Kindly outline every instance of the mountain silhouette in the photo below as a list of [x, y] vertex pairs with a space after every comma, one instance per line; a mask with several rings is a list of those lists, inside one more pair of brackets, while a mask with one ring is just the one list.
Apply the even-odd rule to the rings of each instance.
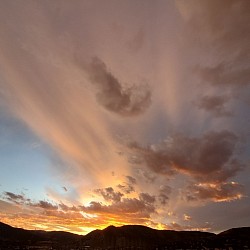
[[184, 231], [162, 230], [158, 230], [146, 227], [147, 226], [131, 225], [125, 225], [127, 226], [118, 227], [110, 226], [103, 230], [96, 230], [83, 237], [82, 241], [82, 245], [89, 246], [96, 248], [100, 247], [113, 248], [124, 248], [132, 246], [137, 248], [148, 249], [154, 248], [165, 245], [169, 243], [184, 240], [196, 240], [214, 236], [215, 234], [211, 233], [194, 231]]
[[250, 227], [233, 228], [218, 234], [206, 232], [192, 231], [156, 230], [145, 226], [135, 225], [127, 225], [119, 227], [110, 226], [102, 230], [95, 230], [84, 236], [66, 232], [56, 231], [49, 232], [40, 230], [27, 230], [19, 228], [15, 228], [0, 222], [0, 249], [37, 249], [43, 247], [43, 249], [111, 249], [141, 249], [148, 250], [159, 249], [157, 250], [166, 249], [172, 250], [179, 249], [212, 249], [216, 248], [235, 249], [249, 249], [250, 243]]

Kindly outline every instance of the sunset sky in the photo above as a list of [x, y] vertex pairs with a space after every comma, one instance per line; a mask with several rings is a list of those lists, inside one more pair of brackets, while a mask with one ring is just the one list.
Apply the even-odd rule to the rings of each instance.
[[250, 226], [250, 71], [250, 1], [246, 0], [97, 0], [0, 0], [0, 221], [11, 225], [28, 229], [62, 230], [81, 234], [85, 234], [97, 228], [102, 229], [110, 225], [140, 224], [159, 229], [221, 231], [233, 227]]

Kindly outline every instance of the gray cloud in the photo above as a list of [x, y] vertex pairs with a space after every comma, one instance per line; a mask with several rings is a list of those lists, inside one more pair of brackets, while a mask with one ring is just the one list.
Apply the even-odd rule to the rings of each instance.
[[135, 178], [131, 176], [126, 176], [126, 177], [128, 181], [131, 185], [135, 185], [137, 182]]
[[58, 208], [58, 206], [51, 203], [47, 201], [39, 200], [41, 201], [35, 202], [31, 201], [31, 199], [25, 197], [25, 195], [21, 194], [17, 194], [10, 192], [4, 192], [4, 198], [7, 200], [16, 204], [29, 206], [34, 207], [41, 208], [45, 210], [57, 210]]
[[[156, 178], [156, 175], [150, 171], [147, 171], [143, 169], [137, 169], [137, 174], [138, 176], [143, 178], [147, 183], [151, 183], [151, 184], [155, 182]], [[141, 157], [140, 162], [138, 159], [138, 164], [140, 164], [143, 160], [143, 159], [141, 156], [140, 159]]]
[[108, 188], [100, 189], [96, 189], [95, 192], [99, 194], [107, 201], [117, 202], [121, 201], [121, 197], [124, 195], [120, 192], [116, 192], [112, 187], [106, 187]]
[[108, 205], [104, 205], [101, 203], [92, 201], [88, 207], [84, 206], [80, 206], [81, 209], [86, 212], [102, 213], [119, 214], [125, 214], [138, 215], [148, 217], [150, 216], [150, 214], [155, 212], [155, 208], [152, 204], [148, 203], [145, 203], [143, 200], [135, 198], [123, 198], [122, 201]]
[[228, 99], [228, 97], [224, 96], [209, 96], [205, 95], [207, 96], [203, 96], [196, 104], [198, 108], [212, 113], [215, 117], [230, 116], [233, 114], [227, 110], [226, 109], [225, 104], [227, 103]]
[[243, 65], [242, 64], [240, 68], [231, 65], [230, 66], [231, 62], [224, 62], [214, 66], [197, 66], [195, 72], [200, 76], [202, 80], [216, 86], [216, 85], [227, 86], [233, 86], [237, 87], [238, 86], [242, 86], [250, 84], [250, 74], [249, 69], [250, 65]]
[[154, 203], [156, 199], [155, 200], [155, 196], [153, 196], [147, 193], [140, 193], [139, 196], [140, 200], [146, 203], [146, 204], [150, 204]]
[[135, 191], [135, 190], [134, 186], [130, 185], [131, 184], [124, 183], [124, 185], [120, 184], [117, 185], [117, 187], [125, 193], [128, 194]]
[[158, 199], [161, 204], [162, 205], [166, 205], [169, 199], [169, 196], [172, 190], [170, 186], [166, 185], [161, 185], [160, 188], [159, 192]]
[[86, 69], [90, 79], [97, 89], [96, 100], [97, 98], [98, 103], [108, 110], [122, 116], [131, 116], [138, 115], [144, 112], [150, 106], [151, 102], [151, 92], [148, 86], [144, 85], [134, 85], [130, 87], [124, 87], [114, 75], [108, 70], [106, 65], [103, 61], [96, 57], [95, 57]]
[[127, 181], [123, 182], [123, 184], [120, 184], [116, 186], [125, 193], [128, 194], [135, 191], [135, 189], [134, 184], [135, 186], [137, 182], [135, 178], [131, 176], [126, 176]]
[[206, 82], [215, 86], [234, 87], [239, 89], [243, 86], [250, 84], [249, 58], [250, 48], [249, 44], [250, 36], [250, 14], [250, 2], [243, 0], [236, 1], [234, 0], [225, 0], [217, 1], [211, 0], [197, 1], [178, 1], [179, 8], [186, 22], [186, 31], [188, 34], [189, 41], [187, 41], [189, 48], [193, 47], [190, 52], [193, 53], [194, 50], [200, 54], [202, 58], [206, 58], [206, 62], [202, 61], [198, 63], [195, 72], [201, 78], [202, 82]]
[[140, 28], [136, 33], [134, 37], [130, 40], [127, 42], [127, 46], [129, 50], [133, 53], [136, 53], [142, 48], [145, 41], [145, 33], [143, 29], [144, 28]]
[[30, 205], [36, 207], [41, 208], [47, 210], [57, 210], [58, 208], [58, 206], [57, 205], [53, 205], [52, 203], [45, 201], [40, 200], [38, 203], [33, 203]]
[[204, 134], [201, 138], [189, 137], [179, 134], [175, 135], [159, 144], [145, 148], [135, 145], [133, 147], [136, 152], [142, 156], [142, 163], [146, 164], [150, 169], [159, 174], [168, 175], [172, 175], [178, 172], [190, 175], [195, 178], [201, 181], [224, 181], [233, 176], [244, 167], [235, 157], [235, 151], [238, 140], [237, 136], [232, 132], [224, 130], [220, 132], [211, 132]]
[[158, 197], [158, 199], [161, 204], [162, 205], [166, 205], [169, 199], [169, 198], [170, 197], [165, 194], [161, 193]]
[[69, 206], [62, 203], [58, 204], [58, 209], [59, 207], [62, 211], [67, 212], [69, 211], [76, 212], [80, 210], [76, 207], [74, 206]]
[[227, 183], [223, 183], [215, 185], [213, 184], [195, 184], [189, 185], [185, 191], [187, 200], [191, 201], [200, 200], [210, 200], [219, 202], [224, 201], [229, 201], [238, 199], [242, 198], [243, 194], [244, 194], [244, 190], [243, 186], [237, 183], [233, 182], [229, 182]]
[[[9, 201], [13, 202], [17, 204], [22, 204], [26, 202], [27, 200], [24, 195], [20, 194], [15, 194], [11, 192], [6, 192], [8, 191], [4, 192], [4, 198]], [[29, 199], [28, 200], [29, 202]]]

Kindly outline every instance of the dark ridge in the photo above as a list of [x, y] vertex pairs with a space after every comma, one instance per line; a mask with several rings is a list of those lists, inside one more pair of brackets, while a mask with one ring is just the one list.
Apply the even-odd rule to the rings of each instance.
[[[30, 249], [37, 249], [34, 247], [46, 246], [53, 246], [53, 249], [70, 249], [70, 246], [80, 245], [78, 243], [82, 236], [71, 233], [60, 231], [54, 231], [48, 232], [41, 230], [27, 230], [20, 228], [15, 228], [1, 222], [0, 223], [0, 249], [27, 249], [31, 246], [35, 246]], [[48, 248], [43, 248], [46, 249]]]
[[77, 235], [72, 233], [56, 231], [48, 232], [40, 230], [27, 230], [19, 228], [15, 228], [0, 222], [0, 249], [68, 249], [96, 249], [100, 250], [105, 249], [113, 250], [118, 249], [139, 249], [150, 250], [156, 249], [160, 250], [193, 249], [235, 249], [239, 250], [244, 249], [250, 249], [250, 227], [236, 228], [232, 228], [217, 235], [209, 232], [189, 231], [159, 230], [153, 229], [145, 226], [135, 225], [128, 225], [119, 227], [111, 226], [108, 227], [103, 230], [95, 230], [84, 236]]
[[250, 237], [250, 227], [244, 227], [240, 228], [233, 228], [225, 231], [218, 234], [219, 237], [236, 237], [242, 239], [249, 239]]
[[106, 249], [121, 249], [130, 247], [134, 247], [140, 249], [160, 249], [178, 242], [188, 241], [195, 241], [213, 237], [215, 236], [215, 234], [206, 232], [190, 231], [157, 230], [145, 226], [135, 225], [125, 225], [127, 226], [118, 227], [110, 226], [103, 230], [94, 231], [90, 233], [83, 237], [81, 241], [81, 245], [95, 249]]

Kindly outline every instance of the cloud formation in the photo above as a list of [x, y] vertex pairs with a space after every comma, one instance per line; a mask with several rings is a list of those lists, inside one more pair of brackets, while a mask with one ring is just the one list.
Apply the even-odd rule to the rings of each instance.
[[108, 188], [100, 189], [96, 189], [95, 191], [96, 193], [101, 195], [104, 199], [106, 201], [117, 202], [121, 201], [121, 197], [124, 195], [120, 192], [116, 192], [112, 187], [106, 187]]
[[[86, 227], [102, 228], [110, 224], [142, 224], [162, 228], [191, 229], [190, 225], [180, 225], [184, 222], [190, 223], [188, 215], [192, 207], [199, 206], [209, 203], [228, 201], [245, 202], [243, 186], [246, 182], [249, 171], [246, 167], [249, 148], [249, 137], [248, 110], [242, 100], [249, 97], [249, 33], [249, 19], [250, 5], [248, 1], [217, 0], [161, 1], [156, 4], [149, 0], [142, 5], [135, 1], [77, 1], [73, 4], [62, 0], [51, 3], [47, 1], [4, 1], [0, 2], [0, 106], [30, 129], [25, 133], [37, 136], [44, 143], [44, 147], [35, 147], [23, 157], [31, 157], [29, 174], [18, 177], [32, 184], [32, 173], [37, 173], [36, 160], [32, 152], [37, 152], [45, 162], [41, 169], [51, 182], [53, 187], [45, 186], [44, 178], [34, 185], [45, 191], [34, 193], [36, 200], [27, 199], [25, 195], [5, 192], [0, 203], [0, 217], [6, 221], [26, 226], [26, 221], [31, 227], [61, 230], [64, 225], [70, 231]], [[239, 149], [240, 138], [244, 138], [248, 148], [243, 154]], [[132, 138], [136, 143], [126, 146], [118, 138]], [[4, 155], [2, 168], [11, 165], [0, 149], [0, 156]], [[0, 129], [4, 133], [5, 118], [1, 116]], [[17, 150], [4, 147], [12, 155]], [[22, 170], [23, 164], [17, 162], [15, 166]], [[192, 221], [196, 221], [196, 215], [192, 214]], [[220, 117], [227, 119], [213, 119]]]
[[179, 134], [175, 135], [160, 143], [150, 146], [152, 147], [143, 148], [137, 145], [131, 146], [137, 150], [142, 162], [145, 162], [150, 169], [156, 173], [166, 175], [173, 175], [178, 172], [189, 175], [199, 180], [217, 182], [224, 181], [233, 176], [240, 170], [242, 169], [242, 165], [235, 159], [235, 149], [238, 142], [237, 136], [232, 132], [226, 130], [219, 132], [208, 132], [199, 138], [189, 137]]
[[136, 179], [134, 177], [130, 176], [126, 176], [126, 181], [121, 184], [119, 184], [116, 186], [126, 194], [130, 194], [131, 192], [135, 192], [135, 186], [137, 183]]
[[[232, 0], [212, 1], [207, 0], [200, 2], [194, 0], [192, 1], [177, 1], [177, 5], [186, 25], [187, 33], [189, 33], [188, 39], [186, 39], [188, 46], [202, 55], [200, 61], [195, 67], [195, 71], [202, 81], [210, 84], [214, 86], [227, 87], [241, 90], [239, 89], [250, 84], [249, 61], [248, 56], [250, 52], [249, 44], [250, 36], [250, 29], [249, 25], [250, 19], [249, 15], [250, 7], [249, 1], [242, 0], [236, 1]], [[202, 59], [206, 57], [206, 61]]]
[[228, 98], [225, 96], [209, 96], [205, 95], [207, 96], [203, 96], [196, 104], [199, 109], [202, 109], [208, 112], [210, 112], [216, 117], [232, 116], [232, 112], [228, 111], [225, 106], [228, 101]]
[[35, 207], [41, 208], [47, 210], [57, 210], [58, 208], [58, 206], [51, 203], [47, 201], [43, 201], [41, 200], [37, 203], [32, 203], [31, 205]]
[[172, 188], [170, 186], [166, 185], [162, 185], [161, 184], [159, 193], [158, 198], [159, 202], [160, 200], [161, 205], [166, 205], [169, 199], [169, 195], [171, 194]]
[[4, 192], [4, 198], [9, 201], [12, 202], [16, 203], [17, 204], [21, 204], [27, 201], [27, 200], [23, 194], [17, 194], [10, 192]]
[[234, 182], [226, 182], [224, 183], [217, 184], [209, 183], [202, 183], [190, 185], [186, 190], [186, 197], [188, 201], [192, 201], [209, 200], [217, 202], [231, 201], [243, 198], [244, 190], [243, 186], [238, 183]]
[[123, 86], [120, 82], [108, 69], [106, 65], [103, 61], [96, 57], [95, 57], [86, 69], [88, 73], [90, 81], [96, 86], [97, 90], [96, 98], [99, 104], [108, 110], [122, 116], [131, 116], [138, 115], [145, 112], [146, 109], [150, 106], [151, 102], [151, 91], [147, 85], [133, 85], [129, 87]]

